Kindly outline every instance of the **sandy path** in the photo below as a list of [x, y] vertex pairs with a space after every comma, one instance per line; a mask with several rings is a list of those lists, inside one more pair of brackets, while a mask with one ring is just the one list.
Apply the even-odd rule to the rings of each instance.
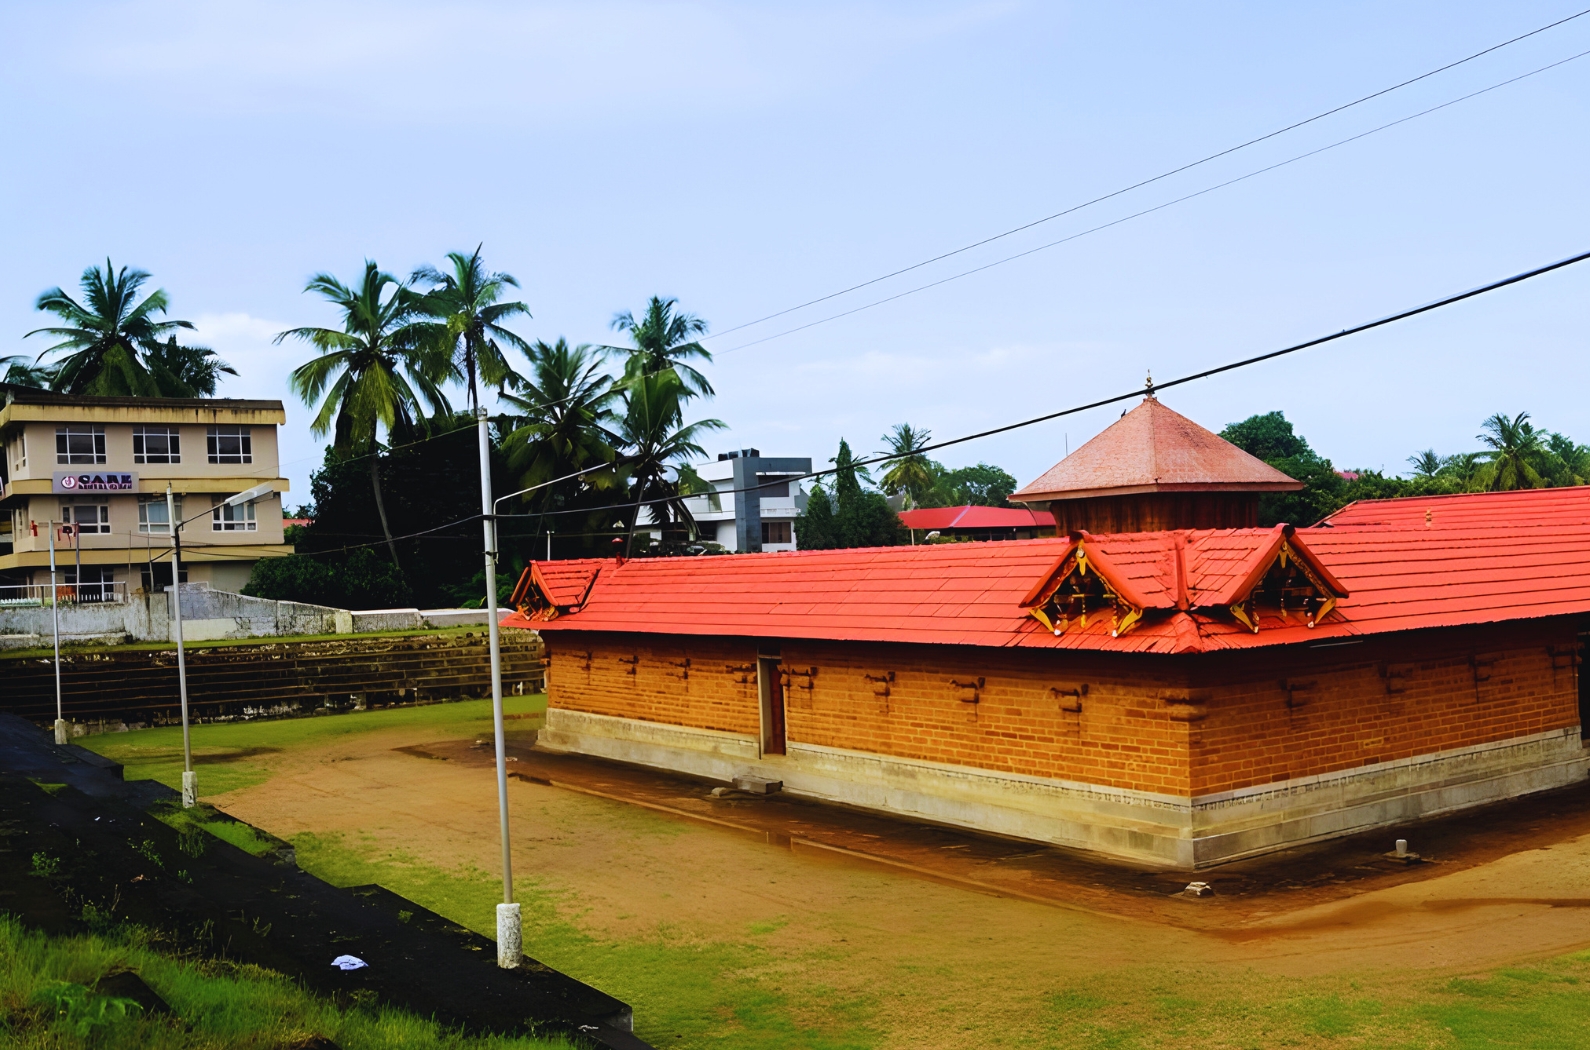
[[[1026, 989], [1135, 964], [1255, 969], [1289, 975], [1434, 968], [1480, 969], [1518, 959], [1554, 955], [1590, 945], [1590, 836], [1581, 836], [1457, 871], [1215, 929], [1193, 930], [1139, 919], [988, 895], [820, 851], [765, 844], [731, 831], [516, 779], [510, 783], [516, 873], [560, 894], [575, 922], [595, 935], [614, 939], [666, 930], [669, 937], [707, 941], [744, 938], [752, 922], [780, 926], [769, 942], [793, 957], [816, 947], [843, 953], [854, 986], [919, 970], [935, 994], [974, 1002], [1013, 981]], [[495, 782], [486, 770], [412, 756], [396, 748], [431, 743], [437, 729], [379, 731], [276, 757], [277, 773], [267, 783], [215, 798], [226, 811], [285, 838], [304, 832], [340, 833], [375, 857], [396, 852], [448, 870], [466, 864], [493, 871], [497, 856]]]

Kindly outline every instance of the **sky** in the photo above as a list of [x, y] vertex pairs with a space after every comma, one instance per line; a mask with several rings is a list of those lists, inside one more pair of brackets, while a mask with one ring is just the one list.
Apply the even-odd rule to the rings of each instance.
[[[691, 407], [728, 425], [707, 447], [829, 460], [841, 437], [868, 453], [901, 421], [946, 439], [1099, 399], [1351, 326], [1588, 249], [1590, 55], [1221, 188], [1211, 188], [1590, 50], [1590, 15], [1245, 149], [947, 259], [760, 324], [745, 324], [1067, 209], [1401, 82], [1581, 10], [1570, 3], [1092, 4], [999, 2], [867, 4], [604, 3], [11, 3], [0, 6], [0, 231], [0, 355], [43, 350], [34, 299], [106, 258], [150, 271], [180, 317], [240, 372], [220, 394], [284, 400], [283, 470], [300, 500], [322, 451], [285, 379], [313, 350], [271, 338], [291, 326], [336, 324], [334, 310], [302, 289], [318, 270], [355, 281], [366, 258], [399, 275], [482, 243], [489, 266], [516, 275], [533, 317], [515, 326], [524, 338], [613, 343], [612, 316], [662, 294], [710, 323], [715, 399]], [[1210, 428], [1278, 409], [1335, 465], [1401, 472], [1414, 451], [1471, 451], [1486, 416], [1529, 411], [1537, 424], [1590, 442], [1585, 376], [1590, 262], [1380, 330], [1163, 393], [1163, 402]], [[1091, 411], [937, 452], [947, 466], [994, 462], [1025, 483], [1115, 420], [1121, 406]], [[919, 291], [911, 290], [1034, 248], [1030, 255]]]

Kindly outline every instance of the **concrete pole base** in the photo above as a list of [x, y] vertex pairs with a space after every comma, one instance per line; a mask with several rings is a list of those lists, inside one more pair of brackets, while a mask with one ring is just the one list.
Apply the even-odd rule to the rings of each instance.
[[523, 956], [520, 907], [518, 903], [497, 905], [497, 943], [499, 968], [512, 969], [519, 967]]
[[68, 722], [63, 719], [57, 719], [54, 723], [54, 734], [55, 744], [59, 746], [64, 746], [68, 744], [70, 739]]
[[182, 808], [191, 808], [196, 805], [197, 797], [197, 779], [196, 772], [186, 770], [182, 775]]

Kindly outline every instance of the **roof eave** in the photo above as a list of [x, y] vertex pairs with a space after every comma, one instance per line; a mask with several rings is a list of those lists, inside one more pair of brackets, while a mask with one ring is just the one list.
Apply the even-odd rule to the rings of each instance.
[[1244, 493], [1285, 492], [1300, 491], [1306, 487], [1302, 482], [1289, 481], [1285, 482], [1228, 482], [1154, 483], [1142, 485], [1063, 490], [1021, 490], [1008, 497], [1012, 502], [1054, 502], [1090, 498], [1155, 493], [1233, 492]]

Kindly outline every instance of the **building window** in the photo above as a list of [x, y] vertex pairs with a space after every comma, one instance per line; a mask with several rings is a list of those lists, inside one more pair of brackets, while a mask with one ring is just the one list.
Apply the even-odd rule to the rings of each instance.
[[79, 533], [85, 535], [110, 533], [108, 505], [94, 502], [63, 504], [62, 515], [64, 520], [73, 524]]
[[212, 531], [256, 531], [255, 508], [253, 502], [234, 507], [226, 505], [223, 499], [217, 497], [217, 502], [212, 511]]
[[[170, 520], [168, 516], [168, 507], [165, 495], [138, 496], [138, 532], [146, 534], [170, 535]], [[178, 496], [174, 498], [178, 521], [182, 520], [182, 498]]]
[[18, 435], [13, 452], [13, 463], [17, 469], [27, 468], [27, 452], [26, 431], [22, 430]]
[[56, 440], [58, 464], [104, 464], [106, 460], [105, 430], [103, 426], [69, 425], [57, 429]]
[[763, 521], [761, 527], [763, 544], [790, 544], [792, 540], [792, 534], [791, 523], [787, 521]]
[[73, 588], [76, 600], [80, 602], [102, 602], [111, 600], [115, 597], [114, 578], [114, 569], [107, 567], [84, 566], [79, 569], [75, 567], [66, 568], [63, 572], [64, 584]]
[[[140, 567], [141, 585], [145, 593], [153, 593], [157, 590], [162, 590], [171, 586], [171, 566], [168, 560]], [[186, 564], [181, 567], [178, 577], [179, 581], [185, 585], [190, 581]]]
[[243, 464], [252, 462], [252, 453], [250, 427], [226, 426], [212, 426], [208, 428], [207, 441], [208, 461], [213, 464]]
[[172, 427], [135, 426], [133, 432], [133, 442], [134, 462], [141, 464], [173, 464], [181, 462], [179, 431]]

